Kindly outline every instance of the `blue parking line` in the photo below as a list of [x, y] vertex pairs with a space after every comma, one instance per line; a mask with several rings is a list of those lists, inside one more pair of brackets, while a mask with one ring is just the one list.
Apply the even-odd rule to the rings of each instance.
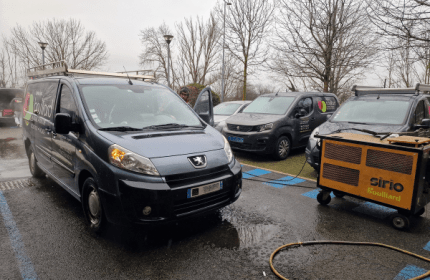
[[[427, 272], [428, 270], [412, 265], [408, 265], [403, 269], [401, 271], [393, 280], [405, 280], [413, 278], [421, 275]], [[430, 277], [427, 277], [424, 279], [429, 280], [430, 278]]]
[[[322, 189], [316, 189], [311, 191], [310, 191], [302, 194], [302, 195], [313, 199], [317, 199], [317, 196], [321, 190]], [[331, 198], [334, 198], [335, 197], [333, 193], [330, 194]]]
[[395, 209], [387, 207], [373, 203], [369, 202], [365, 202], [360, 205], [359, 206], [352, 209], [353, 211], [372, 216], [381, 219], [388, 217], [388, 216], [397, 212]]
[[430, 251], [430, 243], [429, 241], [423, 249], [429, 251]]
[[271, 181], [265, 182], [263, 184], [271, 186], [277, 188], [282, 188], [286, 186], [287, 185], [293, 185], [305, 182], [305, 180], [299, 178], [295, 178], [290, 176], [287, 176], [285, 177]]
[[266, 170], [260, 169], [255, 169], [253, 170], [247, 171], [243, 171], [243, 179], [251, 178], [257, 176], [259, 176], [271, 173], [271, 172]]
[[21, 237], [20, 233], [14, 220], [13, 216], [7, 203], [6, 199], [0, 190], [0, 211], [3, 217], [4, 224], [8, 232], [9, 237], [19, 268], [22, 278], [26, 280], [37, 279], [37, 275], [35, 271], [32, 263], [30, 259], [26, 254], [24, 248], [24, 244]]

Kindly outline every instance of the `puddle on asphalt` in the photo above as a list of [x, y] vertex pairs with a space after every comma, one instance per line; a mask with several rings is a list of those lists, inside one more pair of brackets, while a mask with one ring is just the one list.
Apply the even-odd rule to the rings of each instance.
[[268, 240], [276, 236], [280, 231], [280, 226], [269, 222], [263, 219], [228, 210], [224, 210], [219, 213], [206, 216], [201, 218], [179, 223], [172, 225], [161, 226], [154, 228], [135, 227], [127, 228], [113, 226], [101, 236], [106, 240], [110, 240], [122, 247], [135, 252], [160, 249], [162, 248], [169, 249], [174, 246], [201, 246], [212, 249], [218, 248], [234, 250], [247, 248]]

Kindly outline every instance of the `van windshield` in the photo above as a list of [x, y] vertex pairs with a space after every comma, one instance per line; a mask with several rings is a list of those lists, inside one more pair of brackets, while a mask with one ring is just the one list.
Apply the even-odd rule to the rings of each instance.
[[410, 102], [405, 100], [395, 101], [378, 99], [380, 100], [352, 100], [344, 104], [333, 117], [331, 121], [336, 122], [355, 122], [373, 124], [389, 124], [398, 125], [403, 124], [406, 119]]
[[156, 86], [126, 85], [82, 85], [80, 89], [85, 101], [88, 112], [93, 121], [101, 128], [124, 126], [140, 129], [144, 127], [171, 124], [176, 124], [186, 126], [202, 126], [202, 124], [189, 106], [180, 98], [170, 91], [164, 88]]
[[285, 114], [288, 109], [296, 97], [272, 97], [259, 97], [249, 104], [247, 108], [243, 110], [243, 113], [251, 113], [272, 114], [278, 114], [280, 115]]

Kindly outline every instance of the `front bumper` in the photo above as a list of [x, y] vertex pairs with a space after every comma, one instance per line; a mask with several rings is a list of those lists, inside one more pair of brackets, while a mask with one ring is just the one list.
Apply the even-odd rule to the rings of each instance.
[[232, 149], [236, 150], [256, 153], [263, 154], [272, 154], [275, 148], [276, 142], [276, 137], [273, 132], [273, 129], [269, 131], [265, 132], [234, 132], [229, 130], [226, 126], [222, 132], [224, 136], [228, 139], [229, 136], [243, 138], [243, 143], [231, 141], [229, 139], [229, 143]]
[[[151, 225], [158, 225], [177, 221], [183, 219], [190, 218], [217, 210], [234, 202], [239, 198], [242, 190], [242, 173], [240, 163], [235, 160], [233, 164], [229, 166], [222, 166], [203, 171], [199, 171], [187, 174], [174, 175], [165, 177], [165, 183], [155, 183], [141, 182], [122, 179], [118, 179], [118, 184], [119, 196], [114, 196], [107, 194], [104, 195], [106, 212], [109, 220], [114, 223], [121, 224], [127, 223]], [[218, 191], [193, 198], [187, 198], [188, 189], [220, 181], [223, 181], [223, 188]], [[143, 214], [143, 209], [148, 206], [151, 207], [151, 212], [148, 216]], [[120, 208], [122, 213], [117, 213]]]
[[317, 145], [317, 141], [312, 139], [309, 139], [305, 152], [306, 160], [313, 168], [318, 169], [319, 169], [320, 159], [320, 155], [319, 157], [320, 151], [320, 150], [318, 146]]

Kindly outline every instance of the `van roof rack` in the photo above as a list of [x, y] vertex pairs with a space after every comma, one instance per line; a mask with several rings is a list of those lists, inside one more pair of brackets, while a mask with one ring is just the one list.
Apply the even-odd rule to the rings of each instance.
[[129, 75], [125, 72], [114, 73], [93, 71], [83, 70], [70, 69], [65, 61], [58, 61], [50, 63], [41, 65], [27, 69], [27, 75], [30, 79], [34, 79], [52, 76], [83, 76], [85, 77], [92, 76], [113, 77], [130, 79], [146, 81], [144, 80], [155, 80], [154, 76], [144, 75], [138, 75], [139, 72], [149, 72], [149, 70], [144, 70], [132, 71], [138, 73], [135, 75]]
[[362, 86], [354, 85], [351, 89], [351, 91], [355, 92], [355, 96], [363, 95], [368, 94], [412, 94], [417, 95], [421, 92], [426, 94], [430, 94], [430, 85], [417, 83], [415, 87], [413, 88], [383, 88], [367, 86]]

